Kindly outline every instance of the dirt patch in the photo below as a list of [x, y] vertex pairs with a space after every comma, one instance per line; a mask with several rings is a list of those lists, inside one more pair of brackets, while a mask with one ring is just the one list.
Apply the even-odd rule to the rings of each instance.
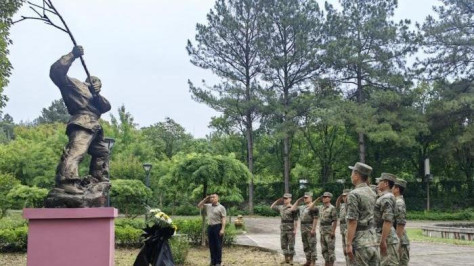
[[[263, 251], [257, 248], [247, 247], [242, 247], [236, 246], [234, 247], [224, 247], [223, 252], [223, 265], [278, 265], [280, 260], [280, 256], [278, 254], [265, 251]], [[210, 261], [209, 249], [205, 248], [194, 248], [190, 250], [185, 266], [186, 265], [209, 265]]]

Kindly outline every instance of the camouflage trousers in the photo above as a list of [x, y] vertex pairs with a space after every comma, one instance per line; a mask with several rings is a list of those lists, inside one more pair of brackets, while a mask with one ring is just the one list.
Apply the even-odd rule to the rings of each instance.
[[303, 244], [303, 249], [307, 260], [317, 260], [317, 245], [316, 235], [311, 235], [311, 229], [303, 229], [302, 227], [301, 231], [301, 235]]
[[346, 265], [348, 266], [350, 265], [349, 261], [349, 257], [346, 254], [346, 231], [341, 228], [341, 232], [342, 244], [343, 252], [345, 257]]
[[400, 261], [399, 265], [402, 266], [407, 266], [409, 262], [410, 258], [409, 252], [410, 248], [410, 245], [401, 245], [400, 248], [399, 253], [400, 257]]
[[380, 266], [380, 258], [379, 247], [377, 246], [373, 246], [371, 247], [353, 248], [354, 259], [350, 261], [349, 257], [348, 265], [353, 266]]
[[394, 244], [387, 244], [387, 252], [386, 256], [383, 256], [381, 255], [380, 265], [383, 266], [398, 266], [399, 264], [399, 258], [398, 247], [398, 243]]
[[334, 262], [335, 260], [335, 237], [331, 236], [331, 234], [327, 232], [321, 231], [321, 243], [322, 255], [326, 263], [327, 262]]
[[293, 232], [295, 231], [291, 230], [284, 230], [286, 231], [281, 231], [280, 239], [281, 241], [281, 248], [283, 252], [284, 255], [295, 255], [295, 249], [294, 251], [295, 241], [295, 236]]

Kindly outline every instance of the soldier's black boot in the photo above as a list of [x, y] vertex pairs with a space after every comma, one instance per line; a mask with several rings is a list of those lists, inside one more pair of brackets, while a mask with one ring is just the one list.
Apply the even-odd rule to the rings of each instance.
[[290, 255], [288, 256], [289, 260], [288, 258], [288, 263], [291, 265], [293, 265], [293, 255]]

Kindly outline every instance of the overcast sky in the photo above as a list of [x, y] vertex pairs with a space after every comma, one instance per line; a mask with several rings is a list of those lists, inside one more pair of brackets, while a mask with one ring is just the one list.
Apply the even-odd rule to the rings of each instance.
[[[154, 124], [170, 117], [183, 126], [190, 133], [196, 137], [203, 137], [210, 132], [208, 126], [211, 117], [219, 115], [207, 106], [193, 101], [186, 81], [190, 79], [197, 85], [203, 79], [213, 84], [218, 79], [209, 71], [203, 70], [192, 65], [185, 49], [187, 39], [194, 39], [196, 23], [205, 23], [207, 14], [214, 4], [213, 0], [54, 0], [53, 3], [66, 20], [78, 43], [85, 47], [85, 60], [91, 74], [100, 77], [103, 84], [102, 93], [112, 104], [112, 114], [117, 115], [117, 110], [123, 103], [140, 127]], [[4, 111], [14, 117], [15, 122], [24, 121], [32, 121], [40, 115], [42, 108], [49, 106], [53, 100], [61, 98], [60, 92], [49, 79], [49, 67], [61, 56], [69, 52], [73, 45], [67, 34], [34, 20], [28, 20], [12, 26], [10, 38], [15, 42], [10, 48], [10, 60], [14, 67], [9, 84], [4, 93], [10, 98]], [[399, 7], [396, 14], [396, 19], [408, 18], [415, 22], [422, 22], [427, 15], [432, 12], [432, 6], [439, 2], [435, 0], [399, 0]], [[70, 76], [85, 80], [85, 74], [78, 59], [69, 72]], [[16, 19], [21, 15], [34, 15], [26, 4], [17, 14]], [[109, 120], [110, 113], [102, 115], [104, 119]], [[30, 0], [35, 3], [42, 3], [38, 0]], [[336, 4], [337, 0], [327, 0]]]

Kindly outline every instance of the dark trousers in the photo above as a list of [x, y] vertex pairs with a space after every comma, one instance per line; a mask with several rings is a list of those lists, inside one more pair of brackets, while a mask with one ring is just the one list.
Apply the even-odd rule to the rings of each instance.
[[217, 264], [221, 264], [222, 254], [222, 238], [219, 234], [220, 231], [222, 227], [222, 224], [219, 224], [215, 225], [209, 225], [208, 228], [208, 236], [209, 244], [211, 259], [211, 264], [213, 265]]

